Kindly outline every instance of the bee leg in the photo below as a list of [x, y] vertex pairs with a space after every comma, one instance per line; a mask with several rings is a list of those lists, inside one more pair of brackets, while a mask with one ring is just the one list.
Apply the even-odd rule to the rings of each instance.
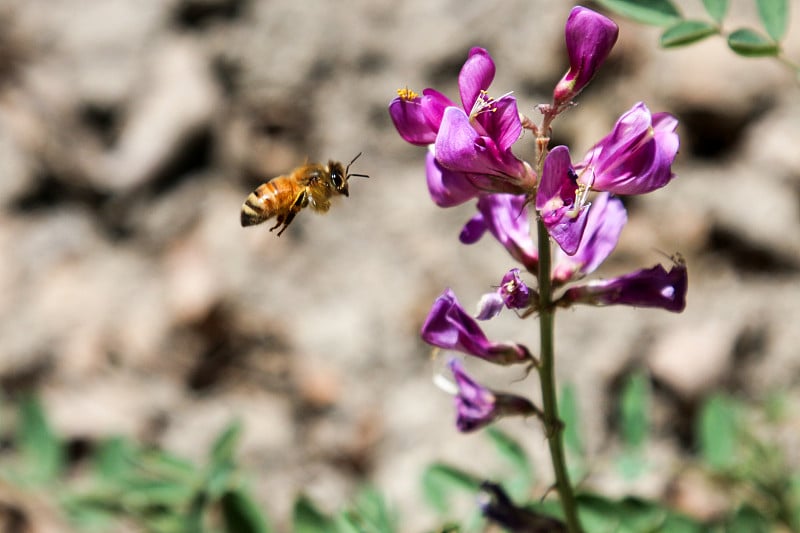
[[280, 214], [277, 218], [277, 221], [275, 225], [270, 228], [269, 229], [270, 232], [282, 225], [284, 222], [284, 216]]
[[307, 193], [304, 189], [296, 198], [285, 217], [281, 216], [278, 219], [278, 224], [269, 231], [271, 231], [282, 224], [284, 224], [276, 236], [280, 236], [287, 228], [300, 210], [308, 204], [308, 197]]

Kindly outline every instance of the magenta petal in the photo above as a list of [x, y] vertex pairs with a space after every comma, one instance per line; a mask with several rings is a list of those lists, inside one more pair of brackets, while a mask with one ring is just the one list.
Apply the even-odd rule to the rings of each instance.
[[[492, 194], [480, 197], [477, 204], [478, 211], [481, 216], [480, 221], [489, 232], [508, 250], [512, 257], [521, 263], [530, 271], [536, 271], [538, 264], [538, 252], [531, 236], [529, 214], [525, 206], [526, 200], [525, 196], [509, 194]], [[468, 224], [472, 224], [466, 237], [478, 237], [472, 242], [463, 239], [467, 230], [467, 225], [462, 232], [462, 242], [469, 244], [476, 241], [483, 233], [478, 234], [478, 216], [472, 218]]]
[[443, 207], [450, 207], [458, 205], [478, 196], [480, 191], [474, 187], [466, 175], [462, 173], [443, 168], [436, 161], [432, 153], [428, 152], [426, 155], [426, 173], [427, 183], [430, 195], [436, 205]]
[[588, 214], [588, 206], [576, 206], [575, 201], [578, 188], [575, 174], [571, 164], [568, 147], [564, 146], [557, 146], [549, 152], [544, 164], [541, 181], [536, 198], [536, 206], [550, 235], [567, 255], [573, 255], [577, 250], [585, 228]]
[[512, 146], [520, 137], [523, 131], [516, 100], [513, 96], [505, 96], [495, 102], [494, 111], [481, 114], [478, 118], [486, 131], [488, 136], [494, 140], [501, 151], [508, 151]]
[[423, 94], [420, 98], [421, 103], [426, 118], [432, 129], [438, 132], [444, 112], [447, 107], [451, 107], [455, 105], [450, 99], [441, 93], [433, 89], [428, 88], [423, 90]]
[[465, 112], [455, 107], [449, 107], [445, 111], [435, 146], [436, 159], [442, 166], [451, 170], [476, 175], [471, 179], [475, 185], [487, 192], [507, 192], [524, 193], [530, 182], [536, 180], [523, 163], [513, 155], [510, 150], [501, 151], [493, 139], [489, 137], [481, 136], [474, 128]]
[[532, 358], [529, 351], [524, 346], [514, 343], [491, 342], [487, 338], [474, 318], [464, 311], [451, 289], [446, 289], [435, 301], [421, 330], [421, 336], [424, 341], [434, 346], [446, 349], [455, 350], [478, 357], [495, 364], [508, 365], [516, 363], [529, 362]]
[[463, 107], [469, 114], [481, 91], [487, 90], [491, 83], [495, 75], [495, 65], [490, 55], [485, 49], [476, 47], [470, 50], [469, 55], [460, 72], [458, 81], [460, 94]]
[[481, 167], [484, 158], [480, 157], [487, 151], [483, 145], [481, 137], [472, 126], [466, 113], [462, 110], [451, 106], [445, 110], [439, 133], [436, 139], [436, 160], [446, 168], [466, 172], [483, 172], [487, 169]]
[[464, 244], [473, 244], [482, 238], [488, 228], [483, 214], [479, 212], [470, 219], [464, 226], [459, 236], [459, 240]]
[[568, 18], [565, 29], [565, 34], [570, 67], [566, 75], [557, 85], [554, 91], [554, 102], [558, 105], [565, 104], [575, 97], [589, 82], [610, 53], [618, 37], [618, 27], [613, 21], [589, 9], [579, 6], [572, 9]]
[[564, 283], [574, 278], [584, 276], [594, 271], [610, 254], [616, 246], [623, 228], [627, 220], [626, 210], [619, 199], [611, 197], [609, 193], [602, 193], [597, 196], [591, 204], [583, 237], [576, 253], [571, 256], [557, 252], [552, 276], [554, 280]]
[[678, 149], [678, 137], [674, 130], [677, 126], [677, 120], [670, 115], [663, 113], [652, 115], [645, 105], [641, 102], [622, 115], [611, 132], [589, 151], [581, 166], [582, 170], [581, 181], [591, 186], [594, 190], [611, 192], [617, 194], [643, 194], [664, 186], [674, 177], [671, 167]]
[[589, 205], [584, 205], [576, 215], [566, 210], [562, 210], [557, 218], [550, 222], [545, 219], [545, 224], [551, 237], [567, 255], [572, 255], [577, 252], [586, 224], [589, 209]]
[[389, 110], [390, 116], [398, 132], [403, 139], [408, 142], [417, 145], [427, 145], [435, 142], [437, 131], [432, 128], [429, 123], [422, 104], [421, 99], [408, 100], [397, 97], [390, 103]]
[[581, 286], [571, 288], [565, 292], [562, 298], [565, 302], [599, 305], [626, 305], [638, 307], [651, 307], [660, 308], [673, 312], [681, 312], [685, 309], [688, 284], [687, 268], [683, 262], [679, 261], [668, 272], [661, 264], [649, 269], [639, 270], [613, 279], [593, 281]]
[[489, 424], [497, 417], [496, 406], [496, 399], [494, 393], [489, 389], [480, 385], [467, 374], [462, 364], [456, 359], [451, 359], [449, 365], [454, 377], [458, 391], [455, 400], [457, 414], [456, 423], [458, 430], [464, 432], [473, 431]]
[[498, 315], [503, 309], [505, 304], [502, 296], [497, 290], [483, 295], [480, 300], [478, 306], [478, 311], [475, 318], [482, 321], [488, 320]]
[[553, 148], [548, 154], [544, 164], [541, 181], [536, 196], [536, 208], [541, 212], [559, 207], [574, 199], [578, 187], [571, 174], [572, 168], [568, 147], [561, 145]]

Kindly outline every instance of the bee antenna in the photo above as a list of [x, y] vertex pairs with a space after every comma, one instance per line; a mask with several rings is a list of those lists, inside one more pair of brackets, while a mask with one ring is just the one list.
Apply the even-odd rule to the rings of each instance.
[[345, 172], [345, 174], [348, 178], [353, 176], [358, 177], [369, 178], [369, 176], [364, 174], [351, 174], [349, 173], [349, 169], [354, 162], [361, 156], [363, 152], [359, 152], [351, 161], [347, 166]]

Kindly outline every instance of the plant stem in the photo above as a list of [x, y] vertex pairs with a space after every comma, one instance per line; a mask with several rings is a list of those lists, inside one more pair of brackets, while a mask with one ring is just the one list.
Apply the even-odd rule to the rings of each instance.
[[[562, 509], [569, 533], [582, 533], [575, 497], [566, 466], [563, 441], [563, 423], [559, 420], [555, 379], [554, 340], [554, 328], [555, 308], [553, 304], [553, 288], [551, 282], [551, 267], [552, 259], [549, 233], [541, 218], [537, 218], [537, 235], [539, 262], [538, 271], [540, 343], [540, 359], [539, 372], [542, 394], [543, 420]], [[536, 172], [541, 180], [545, 159], [548, 152], [550, 125], [559, 112], [558, 108], [550, 107], [544, 114], [544, 118], [536, 139], [537, 145]]]
[[537, 220], [539, 251], [539, 289], [540, 359], [539, 371], [542, 394], [545, 430], [556, 480], [556, 485], [569, 533], [578, 533], [582, 531], [577, 513], [577, 507], [573, 491], [566, 467], [563, 440], [563, 423], [559, 420], [555, 380], [554, 341], [554, 326], [555, 310], [552, 304], [552, 287], [550, 281], [551, 257], [549, 235], [546, 228], [541, 220]]

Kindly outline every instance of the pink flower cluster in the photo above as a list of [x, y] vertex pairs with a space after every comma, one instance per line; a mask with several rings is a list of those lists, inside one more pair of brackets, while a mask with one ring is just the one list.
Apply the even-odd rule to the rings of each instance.
[[[682, 260], [676, 260], [669, 270], [661, 266], [635, 271], [613, 279], [583, 282], [613, 251], [628, 217], [619, 195], [639, 195], [659, 189], [675, 178], [671, 168], [678, 150], [677, 119], [668, 113], [652, 113], [643, 102], [637, 103], [620, 117], [613, 128], [576, 163], [565, 145], [548, 150], [539, 177], [531, 165], [511, 151], [529, 124], [519, 114], [516, 98], [510, 93], [497, 97], [490, 96], [489, 89], [495, 75], [495, 63], [485, 49], [472, 48], [458, 78], [460, 104], [430, 87], [418, 95], [407, 89], [400, 90], [388, 109], [399, 135], [411, 144], [428, 147], [426, 170], [428, 188], [434, 203], [448, 208], [475, 199], [477, 211], [461, 230], [460, 241], [471, 245], [489, 232], [521, 266], [506, 273], [497, 290], [483, 297], [476, 319], [467, 314], [449, 288], [437, 299], [422, 329], [422, 339], [437, 347], [459, 351], [500, 365], [533, 361], [528, 349], [518, 344], [491, 342], [476, 321], [491, 318], [507, 307], [526, 315], [537, 310], [538, 293], [521, 279], [523, 270], [538, 277], [538, 247], [532, 237], [529, 212], [532, 208], [558, 246], [550, 281], [560, 292], [555, 304], [564, 307], [575, 304], [656, 307], [679, 313], [685, 306], [688, 273]], [[554, 88], [552, 103], [542, 107], [554, 116], [570, 106], [605, 61], [617, 39], [618, 29], [613, 21], [589, 9], [577, 7], [570, 12], [565, 29], [569, 68]], [[495, 401], [498, 396], [487, 389], [480, 393], [461, 367], [453, 367], [458, 383], [470, 383], [470, 422], [459, 421], [460, 429], [477, 429], [504, 414], [520, 414], [520, 403]], [[459, 417], [466, 416], [467, 410], [459, 408]], [[462, 396], [456, 405], [467, 405]], [[474, 420], [474, 413], [482, 413], [479, 420]]]

